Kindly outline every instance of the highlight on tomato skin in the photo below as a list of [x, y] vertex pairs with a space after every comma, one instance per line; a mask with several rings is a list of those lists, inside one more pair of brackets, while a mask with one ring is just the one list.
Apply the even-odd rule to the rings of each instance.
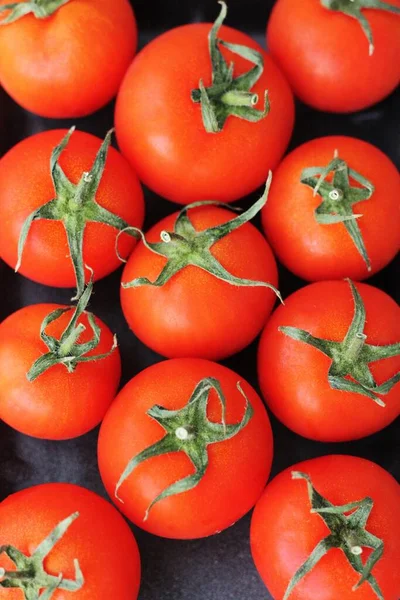
[[[141, 565], [138, 547], [132, 531], [117, 510], [97, 494], [82, 487], [67, 483], [50, 483], [34, 486], [12, 494], [0, 503], [1, 538], [0, 553], [0, 598], [6, 600], [10, 598], [22, 599], [26, 597], [22, 590], [27, 578], [31, 588], [37, 595], [50, 593], [52, 598], [73, 598], [77, 600], [109, 600], [111, 591], [114, 600], [138, 600], [141, 575]], [[25, 572], [25, 579], [18, 576], [20, 571]]]
[[353, 280], [363, 280], [380, 271], [394, 259], [400, 248], [400, 174], [391, 160], [378, 148], [362, 140], [345, 136], [327, 136], [304, 143], [286, 156], [274, 173], [268, 201], [262, 211], [262, 222], [264, 231], [279, 261], [298, 276], [307, 281], [338, 279], [349, 277]]
[[[205, 199], [231, 202], [246, 195], [264, 183], [270, 170], [276, 167], [288, 146], [294, 123], [294, 104], [292, 92], [284, 77], [272, 58], [250, 37], [225, 25], [218, 29], [216, 50], [222, 54], [224, 67], [215, 81], [230, 80], [229, 63], [234, 62], [233, 79], [248, 73], [258, 64], [258, 79], [244, 90], [236, 90], [234, 81], [222, 98], [212, 88], [212, 62], [209, 50], [209, 38], [213, 25], [209, 23], [196, 23], [175, 28], [155, 38], [137, 55], [127, 73], [118, 94], [115, 115], [116, 135], [122, 152], [134, 167], [143, 182], [162, 197], [180, 204], [188, 204]], [[215, 108], [215, 114], [203, 116], [210, 106]], [[232, 44], [244, 47], [239, 54]], [[247, 111], [258, 111], [255, 116]]]
[[[387, 600], [397, 600], [400, 587], [400, 574], [397, 568], [398, 558], [400, 485], [386, 470], [371, 461], [352, 456], [336, 455], [327, 455], [297, 464], [280, 473], [267, 486], [253, 513], [251, 527], [251, 549], [254, 561], [260, 576], [274, 600], [339, 600], [376, 600], [381, 597]], [[376, 552], [368, 581], [361, 582], [362, 571], [373, 551]], [[326, 540], [331, 531], [346, 522], [355, 524], [351, 532], [344, 526], [334, 539]], [[306, 573], [301, 569], [311, 555], [315, 561], [314, 566], [307, 564]], [[315, 488], [311, 499], [310, 484]], [[330, 511], [324, 512], [323, 507], [331, 506]], [[340, 540], [342, 548], [336, 547]]]
[[[287, 78], [295, 94], [301, 101], [318, 110], [335, 113], [352, 113], [375, 105], [396, 89], [400, 81], [400, 67], [398, 59], [400, 52], [400, 0], [385, 0], [381, 2], [352, 2], [348, 0], [301, 0], [276, 0], [267, 27], [267, 47]], [[370, 30], [370, 40], [366, 34], [365, 25]]]
[[[138, 526], [149, 532], [162, 537], [177, 539], [192, 539], [205, 537], [218, 533], [232, 525], [252, 508], [262, 492], [270, 472], [273, 450], [272, 430], [264, 405], [254, 389], [236, 373], [216, 363], [198, 359], [173, 359], [153, 365], [135, 376], [121, 391], [111, 406], [101, 426], [98, 445], [98, 458], [101, 477], [110, 497], [121, 512]], [[225, 427], [221, 407], [224, 398], [226, 407]]]
[[47, 118], [75, 118], [90, 115], [107, 104], [116, 96], [122, 80], [135, 54], [137, 45], [137, 26], [135, 16], [129, 0], [56, 0], [50, 3], [30, 2], [37, 11], [52, 11], [47, 17], [43, 18], [32, 13], [23, 15], [12, 22], [7, 22], [13, 11], [5, 11], [4, 7], [13, 3], [6, 0], [0, 0], [0, 83], [10, 96], [21, 106], [31, 112]]
[[382, 290], [363, 283], [354, 284], [348, 281], [329, 281], [314, 283], [302, 288], [285, 299], [285, 305], [278, 307], [269, 320], [261, 336], [258, 353], [258, 374], [260, 387], [265, 401], [277, 418], [293, 431], [305, 437], [322, 442], [339, 442], [356, 440], [380, 431], [394, 421], [400, 414], [400, 309], [397, 303]]

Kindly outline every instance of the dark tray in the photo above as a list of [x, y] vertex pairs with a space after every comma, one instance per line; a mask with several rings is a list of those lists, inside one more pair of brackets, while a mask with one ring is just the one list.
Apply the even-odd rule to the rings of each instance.
[[[197, 541], [169, 541], [152, 536], [134, 527], [142, 557], [143, 575], [139, 600], [265, 600], [270, 597], [258, 576], [250, 555], [249, 536], [250, 517], [246, 516], [233, 527], [217, 536]], [[0, 501], [13, 492], [39, 483], [61, 481], [79, 484], [107, 497], [97, 469], [96, 448], [98, 429], [80, 438], [65, 442], [41, 441], [21, 435], [0, 422]], [[318, 113], [298, 103], [296, 125], [291, 148], [315, 137], [334, 134], [344, 134], [367, 140], [380, 148], [400, 167], [400, 88], [391, 97], [367, 111], [347, 116]], [[374, 460], [400, 480], [400, 420], [381, 432], [358, 442], [335, 444], [321, 444], [296, 436], [271, 416], [275, 440], [275, 454], [272, 476], [298, 461], [332, 453], [350, 454]], [[122, 385], [144, 368], [163, 359], [139, 342], [128, 329], [119, 306], [120, 271], [95, 284], [95, 294], [91, 302], [91, 310], [108, 324], [118, 335], [123, 361]], [[113, 104], [87, 118], [72, 121], [48, 120], [37, 117], [21, 109], [0, 89], [0, 155], [27, 136], [43, 130], [76, 125], [79, 129], [93, 133], [102, 138], [113, 123]], [[191, 0], [185, 3], [178, 0], [136, 0], [134, 4], [139, 25], [141, 46], [166, 29], [191, 21], [213, 21], [218, 11], [215, 0]], [[2, 262], [0, 269], [2, 288], [0, 311], [1, 320], [22, 306], [43, 302], [69, 303], [72, 291], [54, 289], [36, 284], [15, 273]], [[273, 0], [230, 0], [228, 24], [243, 30], [255, 37], [264, 45], [264, 25], [273, 4]], [[253, 343], [248, 349], [223, 362], [257, 387], [256, 360], [257, 343]], [[398, 257], [391, 265], [368, 281], [400, 301], [400, 261]], [[146, 190], [147, 228], [164, 216], [176, 210], [176, 206]], [[304, 285], [302, 281], [280, 268], [280, 288], [284, 297]], [[257, 194], [241, 201], [241, 206], [248, 206]]]

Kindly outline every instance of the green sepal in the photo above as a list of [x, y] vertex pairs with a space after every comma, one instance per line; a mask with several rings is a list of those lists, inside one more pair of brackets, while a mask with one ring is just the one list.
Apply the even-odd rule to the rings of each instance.
[[39, 19], [44, 19], [49, 17], [55, 13], [60, 7], [68, 3], [71, 0], [30, 0], [16, 3], [14, 2], [0, 6], [0, 14], [6, 11], [10, 11], [5, 19], [0, 20], [0, 25], [4, 25], [12, 23], [18, 20], [28, 14], [32, 14]]
[[[158, 405], [153, 406], [147, 413], [153, 420], [159, 423], [166, 433], [164, 437], [132, 458], [121, 475], [115, 489], [115, 496], [122, 504], [123, 501], [119, 495], [119, 491], [124, 482], [130, 477], [138, 465], [156, 456], [179, 452], [184, 452], [190, 460], [195, 470], [192, 474], [175, 482], [162, 491], [150, 504], [143, 519], [147, 520], [149, 513], [155, 504], [168, 497], [186, 492], [196, 487], [204, 476], [207, 470], [209, 460], [207, 448], [210, 444], [221, 443], [234, 437], [246, 427], [253, 415], [253, 409], [239, 382], [236, 387], [245, 399], [245, 409], [241, 422], [236, 424], [226, 424], [225, 416], [226, 410], [226, 399], [218, 379], [209, 377], [201, 380], [196, 386], [186, 406], [179, 410], [169, 410]], [[221, 405], [222, 413], [221, 422], [217, 423], [210, 421], [207, 416], [207, 408], [211, 389], [216, 392]]]
[[354, 304], [354, 316], [343, 342], [338, 342], [315, 337], [305, 330], [288, 326], [283, 326], [278, 329], [290, 338], [307, 344], [315, 348], [330, 358], [332, 362], [328, 372], [328, 382], [331, 388], [336, 390], [357, 393], [369, 398], [382, 407], [386, 406], [385, 402], [375, 394], [385, 395], [390, 392], [394, 385], [400, 381], [400, 371], [391, 378], [378, 386], [369, 368], [369, 363], [400, 355], [400, 343], [380, 346], [370, 345], [366, 342], [367, 338], [364, 332], [366, 317], [365, 307], [362, 299], [354, 283], [347, 279], [350, 286]]
[[364, 9], [373, 9], [385, 11], [394, 14], [400, 15], [400, 8], [381, 0], [320, 0], [322, 5], [326, 8], [333, 11], [340, 12], [357, 20], [359, 23], [369, 43], [369, 54], [371, 57], [374, 52], [374, 45], [373, 34], [370, 23], [362, 11]]
[[[365, 582], [369, 583], [379, 600], [385, 600], [376, 578], [372, 574], [372, 569], [382, 557], [384, 552], [384, 542], [366, 530], [367, 522], [374, 505], [373, 500], [368, 497], [360, 501], [356, 501], [342, 506], [335, 506], [321, 495], [314, 487], [309, 475], [299, 472], [292, 472], [292, 479], [297, 480], [305, 480], [307, 484], [312, 514], [318, 514], [323, 520], [330, 531], [329, 535], [320, 541], [304, 564], [297, 570], [290, 582], [283, 599], [287, 600], [298, 583], [316, 566], [323, 556], [333, 549], [341, 549], [352, 567], [362, 578], [354, 585], [353, 590], [357, 589]], [[364, 547], [374, 550], [364, 565], [361, 556]], [[344, 514], [353, 511], [348, 517]]]
[[[218, 38], [218, 34], [227, 14], [227, 4], [220, 0], [221, 8], [220, 13], [209, 33], [209, 49], [212, 68], [212, 85], [206, 88], [201, 78], [199, 88], [192, 90], [191, 97], [193, 102], [200, 103], [204, 128], [209, 133], [216, 133], [221, 132], [229, 116], [234, 116], [253, 123], [258, 122], [265, 118], [271, 110], [267, 90], [265, 90], [263, 111], [255, 108], [258, 102], [258, 95], [251, 92], [251, 88], [255, 85], [262, 75], [264, 70], [264, 61], [261, 53], [246, 46], [226, 42]], [[253, 68], [238, 77], [234, 77], [234, 63], [227, 64], [220, 50], [220, 45], [225, 47], [234, 54], [241, 57], [254, 64]]]
[[25, 600], [50, 600], [56, 590], [64, 590], [70, 592], [77, 592], [84, 586], [85, 580], [78, 559], [74, 559], [75, 580], [65, 579], [62, 573], [57, 576], [50, 575], [45, 571], [44, 563], [47, 557], [57, 543], [63, 538], [74, 521], [79, 517], [79, 513], [75, 512], [67, 518], [60, 522], [40, 545], [36, 549], [31, 556], [25, 555], [15, 547], [10, 545], [0, 546], [0, 555], [4, 553], [16, 566], [16, 570], [8, 571], [0, 567], [0, 588], [9, 589], [21, 588]]
[[20, 234], [18, 245], [18, 258], [15, 270], [19, 270], [26, 240], [33, 222], [40, 219], [61, 221], [65, 227], [71, 259], [73, 264], [77, 285], [77, 293], [73, 300], [78, 299], [83, 292], [85, 283], [85, 268], [83, 256], [83, 242], [86, 222], [95, 222], [111, 226], [120, 232], [130, 226], [125, 220], [104, 208], [97, 203], [95, 198], [103, 175], [113, 130], [108, 132], [98, 152], [91, 170], [83, 173], [77, 186], [70, 182], [63, 171], [58, 161], [62, 153], [67, 146], [70, 138], [76, 128], [72, 127], [60, 143], [53, 150], [50, 161], [50, 170], [56, 197], [34, 211], [24, 221]]
[[[328, 225], [342, 222], [370, 272], [371, 264], [357, 220], [363, 215], [353, 213], [353, 205], [371, 198], [375, 190], [374, 185], [362, 175], [351, 169], [345, 161], [339, 158], [336, 151], [332, 161], [325, 167], [312, 167], [304, 169], [301, 175], [301, 183], [313, 189], [314, 196], [321, 195], [322, 201], [315, 211], [315, 218], [318, 223]], [[350, 182], [350, 176], [363, 187], [351, 187]], [[333, 183], [327, 183], [326, 178], [333, 171]]]
[[[50, 368], [58, 364], [64, 365], [69, 373], [73, 373], [79, 363], [101, 360], [110, 356], [117, 346], [117, 339], [114, 335], [113, 345], [107, 353], [87, 356], [87, 354], [96, 348], [100, 342], [101, 330], [92, 313], [85, 312], [93, 290], [93, 282], [91, 278], [75, 307], [61, 308], [55, 310], [45, 317], [41, 325], [40, 334], [41, 339], [50, 350], [35, 361], [27, 374], [28, 380], [32, 382]], [[50, 324], [58, 319], [65, 313], [73, 310], [69, 323], [59, 340], [47, 334], [46, 329]], [[80, 336], [86, 328], [82, 323], [77, 324], [78, 320], [83, 313], [87, 314], [89, 324], [93, 334], [92, 340], [82, 343], [78, 342]]]
[[216, 202], [197, 202], [183, 208], [180, 212], [175, 223], [173, 232], [161, 231], [161, 241], [156, 243], [148, 242], [143, 232], [136, 228], [130, 227], [120, 233], [128, 233], [142, 240], [147, 249], [156, 254], [167, 258], [167, 262], [154, 282], [144, 277], [137, 278], [130, 282], [123, 282], [121, 287], [126, 288], [138, 287], [148, 285], [159, 287], [164, 285], [177, 273], [189, 265], [195, 266], [228, 283], [235, 286], [256, 287], [266, 287], [272, 289], [282, 303], [283, 301], [280, 293], [271, 283], [240, 278], [228, 272], [215, 257], [211, 252], [212, 246], [218, 241], [251, 220], [262, 208], [266, 203], [272, 179], [272, 173], [270, 172], [263, 195], [254, 205], [231, 220], [220, 225], [201, 231], [196, 231], [189, 217], [188, 211], [193, 208], [212, 205], [221, 206], [234, 210], [231, 206]]

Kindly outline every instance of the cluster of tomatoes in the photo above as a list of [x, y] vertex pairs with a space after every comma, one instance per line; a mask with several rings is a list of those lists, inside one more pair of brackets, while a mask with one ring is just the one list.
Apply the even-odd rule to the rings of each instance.
[[[258, 355], [259, 384], [266, 404], [279, 420], [298, 434], [322, 442], [351, 441], [384, 429], [400, 415], [400, 309], [382, 290], [358, 282], [381, 270], [397, 255], [400, 241], [400, 174], [388, 157], [367, 142], [343, 136], [319, 138], [300, 146], [283, 159], [294, 126], [294, 94], [317, 109], [345, 113], [370, 106], [390, 93], [400, 82], [400, 0], [277, 0], [268, 27], [269, 55], [247, 35], [223, 25], [228, 9], [223, 1], [215, 24], [198, 23], [173, 29], [154, 39], [134, 59], [137, 35], [134, 15], [127, 0], [30, 0], [12, 3], [0, 0], [0, 84], [22, 107], [45, 117], [79, 117], [92, 113], [117, 95], [115, 130], [121, 153], [110, 146], [112, 131], [103, 140], [75, 129], [40, 132], [14, 146], [0, 161], [0, 257], [24, 276], [51, 287], [77, 287], [72, 306], [44, 304], [23, 307], [0, 324], [0, 419], [20, 432], [42, 439], [62, 440], [81, 436], [101, 423], [98, 445], [99, 470], [111, 500], [132, 522], [155, 535], [180, 539], [203, 538], [229, 527], [255, 506], [250, 536], [253, 556], [264, 582], [275, 600], [399, 600], [400, 485], [377, 464], [356, 457], [332, 455], [303, 462], [279, 474], [267, 487], [273, 455], [272, 431], [263, 400], [245, 380], [217, 362], [244, 349], [261, 333]], [[112, 506], [88, 490], [69, 484], [51, 483], [14, 493], [0, 504], [0, 598], [100, 600], [111, 597], [136, 600], [141, 582], [138, 547], [127, 524]], [[117, 340], [106, 324], [87, 310], [94, 282], [116, 270], [124, 260], [120, 305], [131, 329], [140, 340], [167, 359], [140, 372], [118, 393], [122, 365]], [[144, 201], [140, 182], [183, 207], [143, 233]], [[283, 301], [279, 292], [276, 258], [291, 271], [310, 283]], [[242, 213], [228, 204], [264, 185], [258, 201]], [[260, 212], [265, 237], [249, 221]]]

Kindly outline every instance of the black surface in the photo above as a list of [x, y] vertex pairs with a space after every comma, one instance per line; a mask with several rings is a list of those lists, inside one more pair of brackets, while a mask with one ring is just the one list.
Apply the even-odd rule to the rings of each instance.
[[[143, 577], [140, 600], [264, 600], [270, 598], [259, 578], [251, 559], [249, 545], [249, 515], [229, 530], [206, 540], [182, 542], [159, 539], [134, 528], [143, 562]], [[96, 453], [97, 429], [79, 439], [63, 442], [48, 442], [32, 439], [17, 433], [0, 422], [0, 501], [13, 492], [42, 482], [65, 481], [80, 484], [106, 496], [97, 470]], [[309, 139], [330, 134], [345, 134], [368, 140], [383, 150], [400, 168], [400, 122], [399, 115], [400, 89], [389, 98], [372, 109], [354, 115], [344, 116], [317, 113], [302, 105], [297, 104], [297, 120], [291, 148]], [[331, 453], [353, 454], [374, 460], [400, 479], [400, 420], [378, 434], [357, 442], [341, 444], [322, 444], [300, 438], [272, 418], [275, 440], [275, 456], [272, 475], [301, 460]], [[91, 310], [105, 321], [118, 334], [123, 360], [123, 384], [145, 367], [162, 359], [135, 339], [124, 321], [119, 304], [120, 271], [95, 284], [95, 294], [91, 303]], [[112, 105], [85, 119], [59, 121], [42, 119], [22, 110], [0, 90], [0, 155], [26, 136], [39, 131], [76, 124], [79, 129], [103, 136], [113, 123], [113, 109]], [[217, 12], [216, 2], [212, 0], [181, 2], [177, 0], [135, 1], [142, 45], [157, 33], [188, 21], [213, 20]], [[1, 263], [0, 272], [2, 287], [0, 314], [1, 320], [20, 307], [39, 302], [69, 303], [72, 291], [52, 289], [30, 282]], [[264, 46], [264, 25], [273, 1], [245, 0], [231, 0], [227, 23], [256, 36]], [[257, 346], [255, 342], [245, 351], [224, 362], [257, 388], [255, 355]], [[368, 281], [385, 290], [399, 301], [399, 259]], [[174, 210], [176, 206], [146, 191], [147, 213], [146, 228]], [[281, 268], [280, 287], [285, 297], [305, 283]], [[256, 198], [254, 194], [240, 203], [245, 206]]]

